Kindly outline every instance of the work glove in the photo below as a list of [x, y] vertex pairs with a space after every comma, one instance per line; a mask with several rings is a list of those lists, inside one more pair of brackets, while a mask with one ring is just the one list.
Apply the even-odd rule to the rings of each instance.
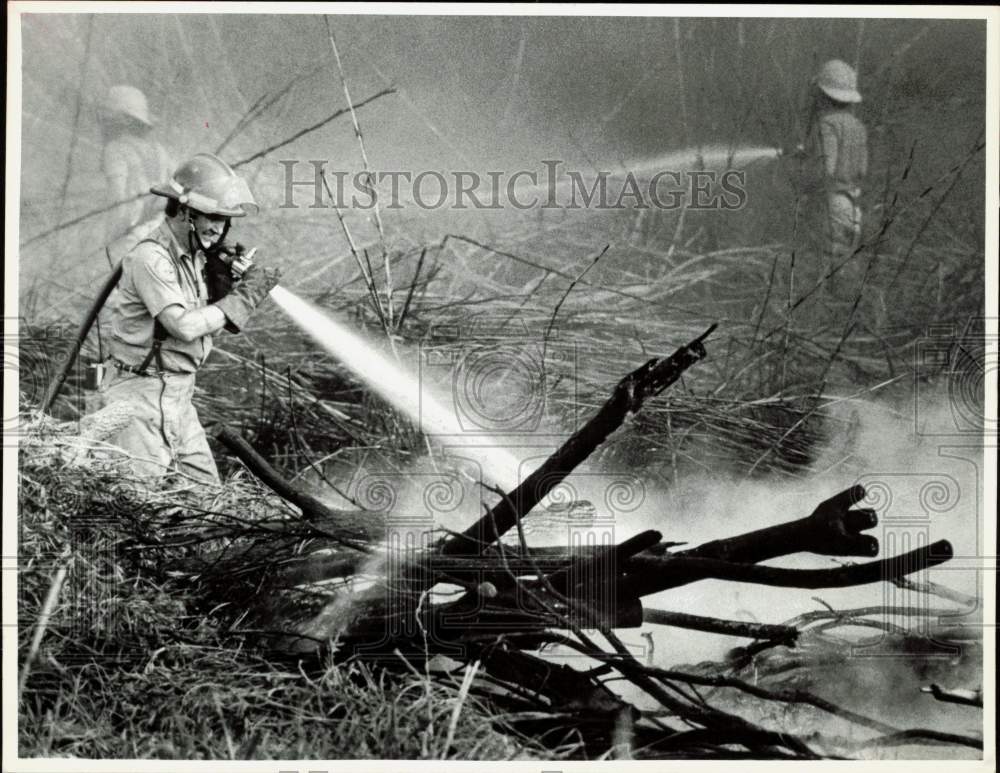
[[243, 274], [240, 282], [236, 287], [235, 291], [244, 293], [252, 302], [254, 306], [260, 303], [279, 282], [281, 274], [280, 269], [264, 267], [256, 264], [251, 264]]
[[267, 297], [268, 293], [277, 285], [281, 274], [280, 269], [265, 268], [257, 264], [251, 264], [243, 274], [242, 278], [225, 297], [214, 304], [221, 309], [229, 322], [226, 327], [233, 332], [238, 332], [243, 329], [256, 306]]
[[[228, 295], [251, 264], [257, 248], [253, 248], [248, 251], [241, 243], [235, 245], [223, 244], [206, 254], [206, 261], [204, 269], [204, 276], [208, 293], [208, 303], [214, 304]], [[224, 330], [231, 333], [236, 333], [240, 330], [228, 318]]]
[[227, 295], [231, 291], [234, 281], [233, 273], [227, 260], [229, 256], [222, 254], [212, 253], [207, 255], [204, 270], [204, 277], [208, 293], [209, 303], [214, 303]]

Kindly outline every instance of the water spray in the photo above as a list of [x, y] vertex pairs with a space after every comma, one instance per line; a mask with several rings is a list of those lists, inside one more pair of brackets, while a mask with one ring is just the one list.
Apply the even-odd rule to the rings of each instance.
[[[406, 414], [428, 436], [461, 436], [464, 431], [454, 412], [445, 408], [429, 384], [424, 383], [401, 363], [382, 354], [372, 342], [331, 317], [322, 310], [280, 286], [276, 286], [270, 293], [272, 300], [297, 324], [328, 352], [392, 405]], [[505, 491], [512, 491], [519, 482], [519, 461], [505, 449], [496, 447], [464, 447], [462, 452], [475, 458], [488, 480]]]
[[[742, 168], [758, 162], [778, 160], [788, 153], [781, 148], [769, 146], [754, 146], [732, 147], [715, 145], [702, 147], [690, 147], [668, 152], [654, 158], [636, 159], [621, 162], [621, 171], [612, 173], [598, 172], [586, 179], [591, 181], [598, 180], [604, 175], [613, 180], [630, 176], [641, 180], [666, 171], [675, 172], [710, 169], [723, 167]], [[559, 180], [536, 183], [521, 183], [514, 187], [520, 193], [548, 193], [551, 197], [555, 192], [579, 186], [582, 180], [564, 176]]]
[[624, 168], [633, 172], [646, 172], [677, 168], [693, 168], [697, 166], [716, 167], [727, 165], [738, 167], [746, 166], [758, 161], [779, 159], [783, 154], [782, 148], [765, 146], [743, 147], [710, 146], [702, 148], [690, 148], [669, 152], [657, 158], [631, 162]]

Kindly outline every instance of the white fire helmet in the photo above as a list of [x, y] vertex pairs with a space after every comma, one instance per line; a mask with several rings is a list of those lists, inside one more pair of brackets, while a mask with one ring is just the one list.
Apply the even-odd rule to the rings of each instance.
[[154, 121], [149, 112], [147, 100], [143, 92], [137, 88], [129, 85], [115, 85], [109, 89], [102, 105], [103, 109], [109, 113], [115, 113], [127, 115], [148, 126], [154, 125]]
[[858, 103], [862, 101], [862, 97], [857, 88], [857, 74], [851, 66], [841, 60], [834, 59], [826, 62], [821, 68], [814, 81], [817, 87], [832, 99], [844, 103]]

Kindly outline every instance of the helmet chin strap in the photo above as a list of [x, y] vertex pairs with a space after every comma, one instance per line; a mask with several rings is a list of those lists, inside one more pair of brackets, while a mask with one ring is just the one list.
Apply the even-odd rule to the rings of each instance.
[[227, 217], [220, 237], [212, 247], [205, 247], [197, 233], [190, 207], [185, 207], [185, 216], [189, 231], [188, 236], [188, 245], [192, 255], [199, 249], [208, 254], [213, 254], [219, 251], [223, 245], [231, 225], [231, 219]]

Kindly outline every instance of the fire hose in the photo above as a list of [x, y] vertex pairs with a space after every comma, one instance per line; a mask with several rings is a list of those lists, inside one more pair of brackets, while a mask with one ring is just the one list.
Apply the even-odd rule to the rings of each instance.
[[93, 301], [79, 327], [70, 348], [64, 356], [57, 370], [50, 383], [41, 407], [42, 412], [48, 413], [59, 394], [93, 325], [111, 293], [117, 285], [122, 275], [122, 264], [119, 262], [102, 286], [98, 294]]

